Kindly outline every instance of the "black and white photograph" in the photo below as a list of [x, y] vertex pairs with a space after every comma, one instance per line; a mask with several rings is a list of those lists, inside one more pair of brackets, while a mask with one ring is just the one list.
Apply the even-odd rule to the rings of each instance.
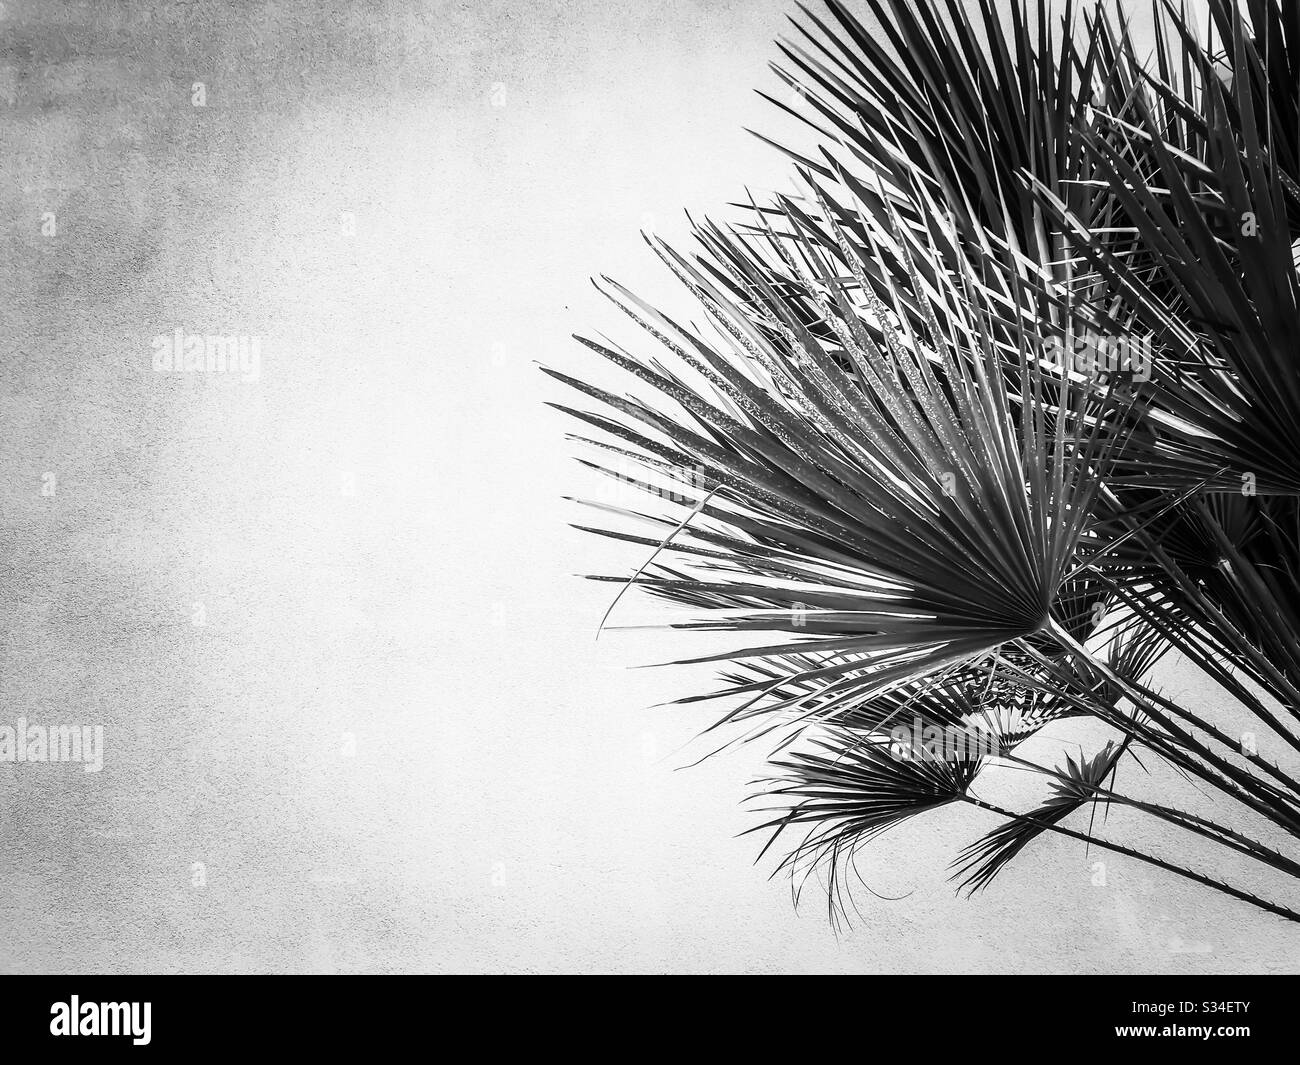
[[0, 972], [26, 997], [2, 1012], [36, 1051], [202, 1047], [207, 1023], [306, 992], [320, 1014], [435, 994], [419, 981], [446, 976], [860, 976], [885, 1017], [906, 997], [1001, 995], [1083, 1050], [1152, 1043], [1268, 1046], [1287, 1031], [1300, 965], [1300, 4], [1286, 0], [3, 0], [0, 4], [0, 559]]

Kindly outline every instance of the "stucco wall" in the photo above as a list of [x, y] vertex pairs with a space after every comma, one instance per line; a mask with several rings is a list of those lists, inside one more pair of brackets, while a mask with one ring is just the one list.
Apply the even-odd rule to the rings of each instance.
[[[704, 752], [708, 711], [646, 708], [706, 684], [703, 673], [626, 667], [701, 651], [699, 640], [655, 632], [593, 634], [611, 593], [571, 574], [634, 567], [637, 553], [567, 529], [584, 516], [559, 496], [590, 489], [543, 398], [562, 399], [533, 363], [594, 369], [567, 334], [622, 326], [585, 280], [605, 271], [673, 307], [681, 297], [637, 236], [638, 226], [680, 236], [683, 206], [701, 214], [786, 179], [783, 162], [740, 128], [789, 129], [757, 96], [786, 3], [317, 3], [70, 3], [5, 0], [0, 25], [0, 500], [0, 721], [104, 725], [105, 766], [0, 764], [0, 968], [9, 971], [600, 970], [1193, 972], [1296, 969], [1300, 932], [1131, 861], [1108, 858], [1105, 887], [1079, 846], [1045, 838], [978, 899], [958, 901], [936, 872], [983, 823], [972, 813], [941, 814], [876, 844], [863, 871], [887, 903], [862, 895], [863, 923], [837, 939], [814, 887], [796, 914], [785, 882], [752, 865], [760, 841], [735, 835], [758, 819], [738, 805], [762, 752], [742, 752], [675, 773]], [[154, 372], [152, 338], [177, 330], [259, 338], [258, 377]], [[628, 600], [615, 621], [662, 621], [653, 608]]]

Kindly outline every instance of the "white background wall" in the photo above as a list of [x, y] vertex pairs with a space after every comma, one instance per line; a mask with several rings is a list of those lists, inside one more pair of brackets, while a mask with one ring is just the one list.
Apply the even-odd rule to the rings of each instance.
[[[789, 129], [751, 90], [780, 88], [766, 68], [785, 2], [541, 3], [67, 3], [6, 0], [0, 25], [0, 158], [5, 159], [0, 298], [0, 721], [104, 724], [106, 767], [0, 765], [0, 968], [9, 971], [1218, 971], [1295, 969], [1300, 934], [1281, 922], [1127, 860], [1107, 858], [1107, 886], [1093, 886], [1094, 851], [1044, 838], [979, 898], [956, 900], [941, 867], [989, 821], [972, 812], [941, 813], [876, 843], [862, 868], [886, 903], [863, 893], [860, 927], [836, 938], [814, 886], [798, 912], [748, 829], [759, 819], [739, 805], [763, 753], [748, 750], [675, 772], [707, 751], [708, 709], [648, 709], [710, 683], [700, 671], [628, 669], [705, 649], [690, 633], [593, 633], [612, 593], [572, 574], [631, 571], [641, 554], [567, 529], [585, 516], [559, 497], [591, 490], [544, 399], [567, 399], [534, 364], [598, 373], [568, 333], [608, 327], [637, 342], [586, 283], [604, 271], [670, 307], [681, 299], [636, 232], [682, 236], [681, 208], [727, 215], [726, 202], [786, 181], [784, 162], [741, 128]], [[174, 329], [262, 336], [260, 381], [153, 373], [150, 339]], [[654, 606], [628, 600], [616, 621], [663, 620]], [[192, 82], [204, 81], [208, 106], [192, 107]], [[58, 475], [54, 499], [39, 494], [44, 472]], [[54, 239], [39, 232], [48, 210], [59, 219]]]

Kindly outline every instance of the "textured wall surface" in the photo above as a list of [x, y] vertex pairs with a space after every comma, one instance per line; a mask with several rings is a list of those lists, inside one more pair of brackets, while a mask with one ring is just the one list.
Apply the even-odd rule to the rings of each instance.
[[[1046, 838], [980, 897], [956, 900], [940, 869], [987, 821], [962, 810], [886, 836], [865, 855], [866, 892], [857, 928], [836, 937], [814, 885], [798, 909], [746, 830], [759, 818], [739, 804], [761, 752], [739, 752], [675, 773], [707, 751], [707, 711], [649, 708], [706, 682], [689, 670], [628, 670], [703, 649], [675, 633], [611, 633], [592, 639], [610, 592], [572, 574], [635, 567], [637, 554], [566, 528], [584, 515], [559, 497], [589, 491], [534, 362], [591, 370], [569, 332], [622, 326], [585, 280], [606, 271], [670, 307], [681, 298], [636, 234], [641, 226], [680, 236], [683, 210], [725, 213], [728, 200], [785, 182], [785, 164], [741, 128], [788, 129], [751, 89], [780, 89], [764, 68], [787, 4], [759, 2], [226, 2], [4, 0], [0, 7], [0, 523], [0, 722], [103, 726], [104, 766], [0, 763], [0, 971], [1294, 971], [1300, 931], [1133, 861], [1105, 856]], [[243, 338], [249, 361], [239, 372], [155, 371], [156, 341], [176, 332]], [[619, 621], [657, 621], [653, 606], [625, 603]], [[1175, 672], [1169, 690], [1213, 700]]]

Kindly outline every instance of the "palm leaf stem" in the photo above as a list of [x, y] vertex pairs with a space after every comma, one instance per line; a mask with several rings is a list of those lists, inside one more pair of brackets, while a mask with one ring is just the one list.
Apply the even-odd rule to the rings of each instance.
[[1291, 921], [1300, 922], [1300, 913], [1185, 867], [1108, 840], [1027, 815], [1014, 812], [966, 794], [957, 800], [987, 811], [1110, 850], [1176, 874], [1200, 884], [1209, 887]]
[[1207, 773], [1203, 767], [1189, 759], [1186, 763], [1198, 776], [1243, 801], [1294, 835], [1300, 835], [1300, 814], [1292, 806], [1279, 804], [1277, 790], [1258, 778], [1229, 763], [1177, 725], [1130, 683], [1121, 677], [1077, 640], [1054, 619], [1049, 619], [1048, 630], [1064, 648], [1074, 652], [1119, 688], [1178, 742], [1198, 755], [1250, 796], [1250, 798], [1223, 785], [1217, 774]]
[[[1095, 798], [1138, 810], [1255, 859], [1281, 872], [1300, 878], [1300, 863], [1258, 841], [1210, 820], [1188, 812], [1135, 798], [1095, 784], [1092, 788]], [[1013, 763], [1054, 778], [1063, 783], [1070, 783], [1070, 778], [1055, 769], [1005, 753], [1002, 758]]]
[[[1108, 703], [1059, 689], [1052, 689], [1058, 698], [1136, 738], [1178, 767], [1194, 775], [1283, 828], [1292, 835], [1300, 835], [1300, 814], [1286, 802], [1287, 797], [1262, 779], [1243, 772], [1217, 756], [1192, 736], [1168, 720], [1163, 713], [1142, 698], [1132, 686], [1122, 681], [1077, 642], [1071, 641], [1075, 652], [1110, 678], [1150, 717], [1167, 730], [1167, 734], [1159, 732], [1147, 725], [1113, 711]], [[1042, 681], [1025, 670], [1009, 664], [1009, 669], [1034, 685]], [[1027, 652], [1041, 663], [1053, 665], [1034, 648], [1026, 646]], [[1210, 765], [1205, 765], [1191, 757], [1192, 750]]]

